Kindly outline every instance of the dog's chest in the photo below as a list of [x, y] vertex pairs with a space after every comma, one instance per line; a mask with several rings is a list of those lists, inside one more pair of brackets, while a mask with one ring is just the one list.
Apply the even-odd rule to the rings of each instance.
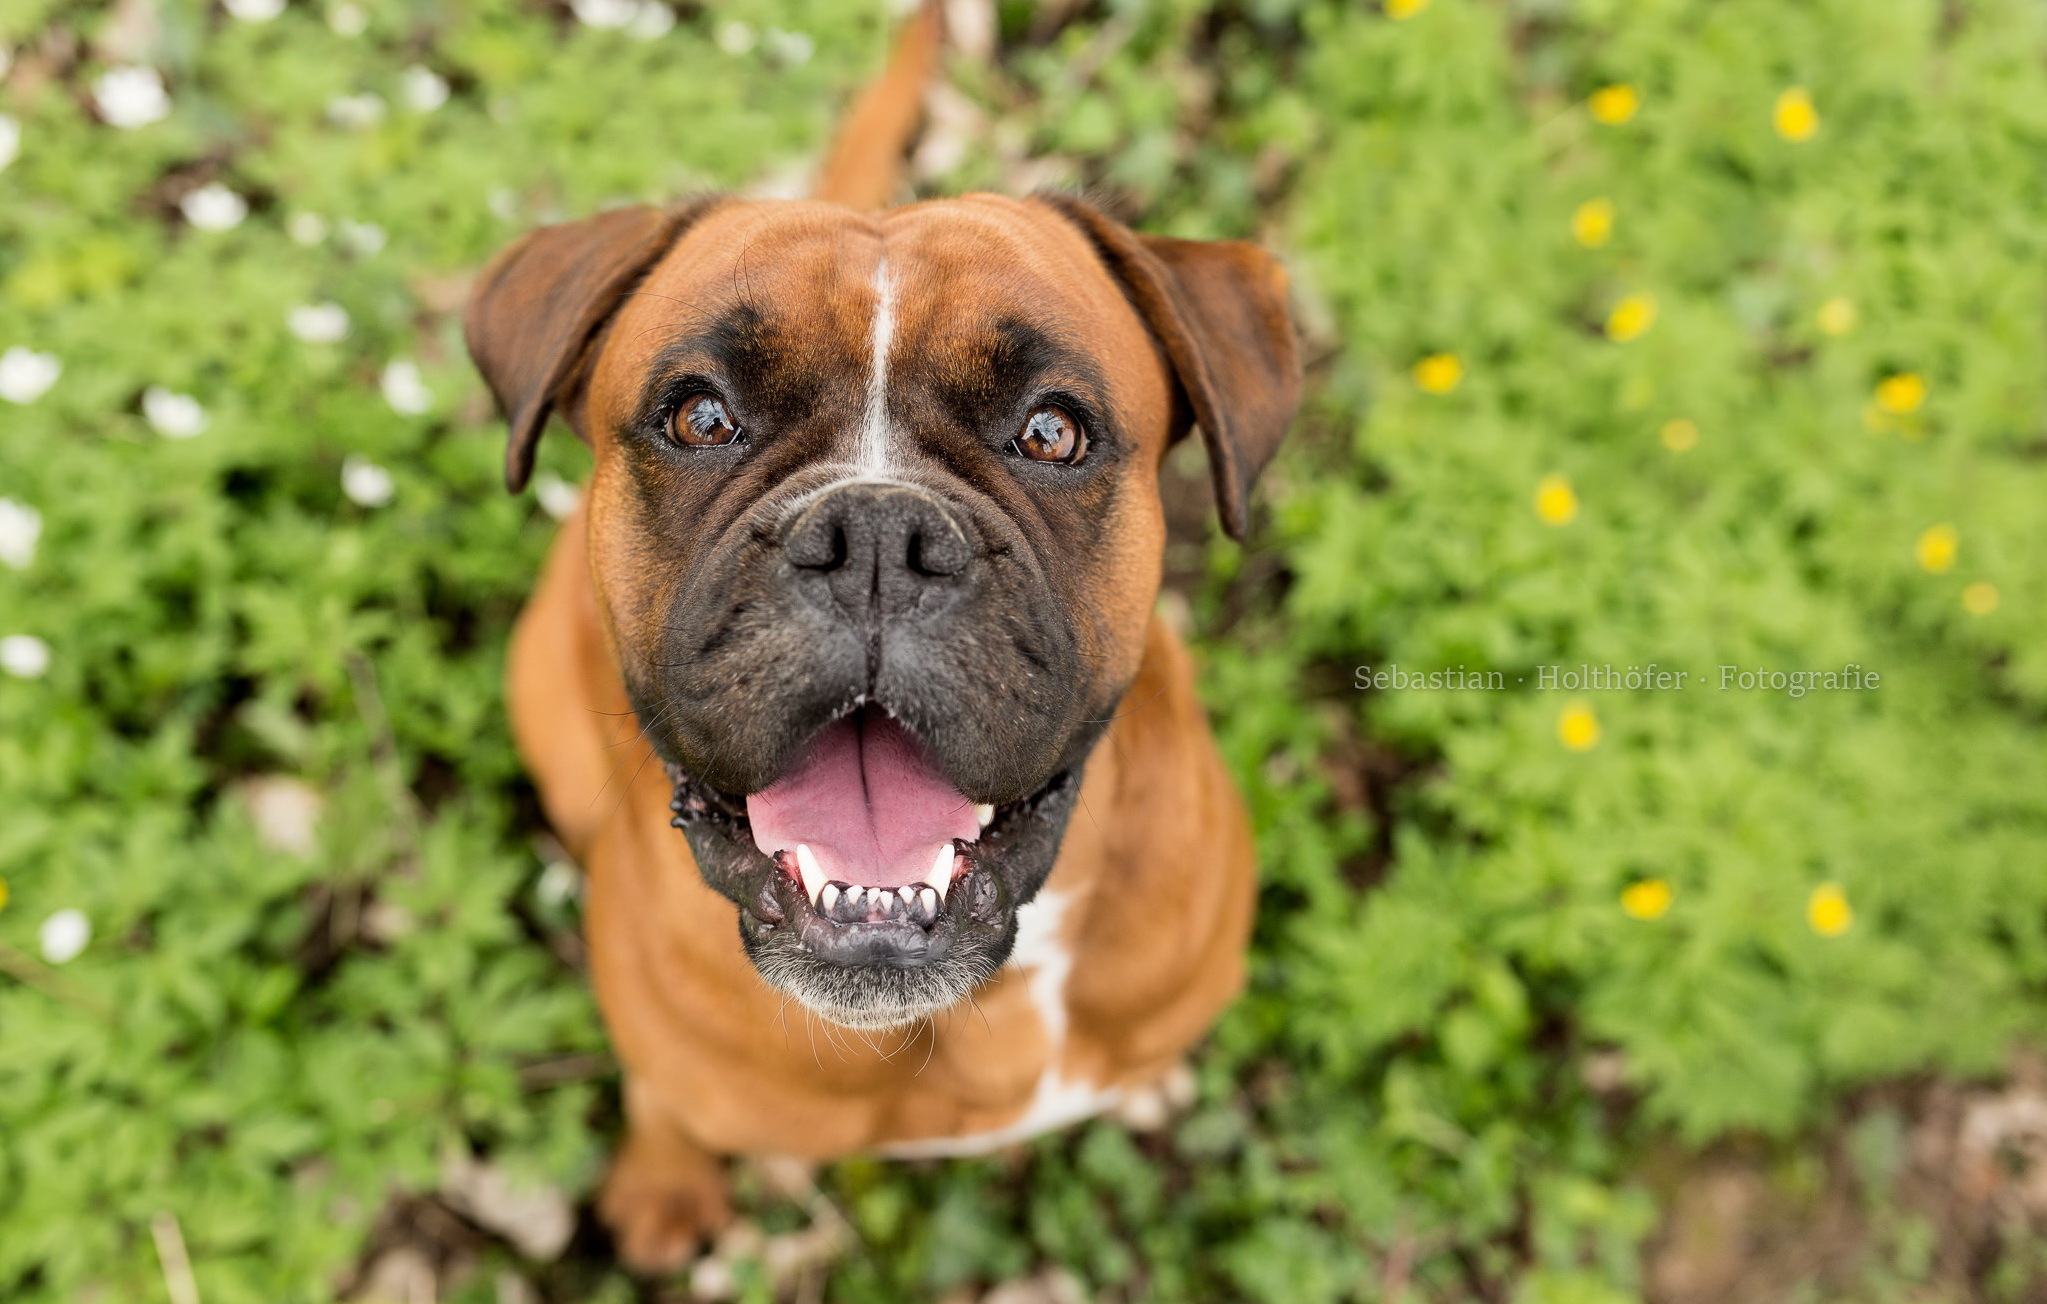
[[1074, 962], [1066, 918], [1075, 900], [1071, 894], [1047, 889], [1018, 911], [1018, 932], [1010, 963], [1024, 975], [1031, 1004], [1043, 1029], [1048, 1048], [1045, 1063], [1025, 1111], [1013, 1122], [990, 1131], [897, 1143], [886, 1148], [885, 1154], [906, 1158], [982, 1154], [1082, 1120], [1118, 1106], [1123, 1092], [1066, 1076], [1064, 1066], [1069, 1020], [1065, 988]]

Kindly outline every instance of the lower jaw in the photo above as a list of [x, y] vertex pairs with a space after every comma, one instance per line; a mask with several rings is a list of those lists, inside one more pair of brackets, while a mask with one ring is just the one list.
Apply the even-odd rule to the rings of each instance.
[[1006, 932], [998, 938], [967, 938], [948, 950], [944, 958], [915, 967], [850, 966], [819, 958], [802, 947], [747, 945], [749, 956], [765, 981], [806, 1010], [829, 1023], [858, 1031], [883, 1031], [916, 1025], [962, 1003], [998, 970], [1013, 940]]

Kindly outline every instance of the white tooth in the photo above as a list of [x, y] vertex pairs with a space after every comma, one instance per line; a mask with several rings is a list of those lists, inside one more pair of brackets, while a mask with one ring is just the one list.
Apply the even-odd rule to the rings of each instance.
[[855, 907], [862, 905], [867, 890], [861, 885], [854, 885], [848, 888], [846, 895], [848, 902]]
[[913, 906], [916, 898], [916, 891], [914, 887], [906, 885], [897, 889], [897, 895], [904, 907], [908, 908]]
[[940, 902], [944, 902], [955, 868], [956, 853], [951, 844], [941, 846], [928, 877], [929, 885], [934, 889]]
[[821, 890], [827, 882], [825, 874], [811, 849], [805, 844], [799, 844], [796, 850], [800, 876], [807, 895], [813, 904], [817, 903]]
[[937, 894], [933, 888], [925, 885], [919, 892], [923, 914], [930, 917], [935, 917], [938, 909], [938, 899]]
[[981, 803], [975, 805], [975, 811], [980, 827], [985, 828], [991, 823], [996, 812], [993, 804]]
[[821, 911], [828, 912], [832, 910], [841, 895], [841, 891], [835, 884], [827, 883], [821, 891], [818, 900], [818, 906]]

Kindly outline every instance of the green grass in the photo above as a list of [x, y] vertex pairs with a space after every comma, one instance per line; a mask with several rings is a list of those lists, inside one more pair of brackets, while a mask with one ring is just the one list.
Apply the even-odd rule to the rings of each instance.
[[[2047, 84], [2047, 13], [2019, 0], [1437, 0], [1400, 22], [1359, 4], [1179, 1], [1091, 8], [1056, 32], [1006, 3], [1003, 67], [960, 77], [996, 124], [931, 191], [1046, 177], [1112, 188], [1148, 229], [1268, 240], [1294, 267], [1314, 368], [1295, 443], [1269, 478], [1256, 545], [1176, 544], [1223, 744], [1257, 812], [1266, 875], [1251, 986], [1200, 1057], [1201, 1103], [1164, 1136], [1094, 1124], [1002, 1160], [912, 1166], [850, 1161], [824, 1177], [859, 1238], [833, 1271], [832, 1299], [921, 1299], [1063, 1263], [1100, 1299], [1313, 1301], [1472, 1298], [1591, 1302], [1635, 1298], [1654, 1207], [1636, 1173], [1651, 1144], [1810, 1135], [1856, 1086], [1918, 1073], [1988, 1074], [2047, 1021], [2047, 790], [2039, 781], [2047, 690]], [[208, 1303], [329, 1299], [393, 1192], [431, 1192], [455, 1149], [585, 1195], [616, 1117], [593, 1003], [571, 966], [573, 907], [544, 890], [532, 801], [507, 740], [498, 680], [506, 632], [554, 525], [497, 486], [501, 433], [460, 350], [455, 278], [536, 221], [787, 174], [883, 49], [881, 7], [763, 1], [694, 9], [653, 42], [589, 28], [537, 3], [375, 4], [353, 37], [305, 4], [261, 25], [166, 2], [155, 33], [106, 7], [14, 0], [0, 7], [20, 156], [0, 174], [0, 341], [62, 359], [47, 395], [0, 407], [0, 495], [40, 514], [33, 559], [0, 569], [0, 633], [43, 640], [48, 671], [0, 681], [0, 1296], [21, 1301], [162, 1298], [151, 1218], [176, 1215]], [[325, 797], [313, 854], [266, 850], [249, 817], [248, 780], [293, 775]], [[138, 59], [164, 70], [170, 117], [124, 132], [87, 112], [96, 77]], [[1882, 674], [1875, 692], [1720, 692], [1718, 667], [1822, 669], [1850, 662]], [[1542, 665], [1657, 664], [1689, 672], [1685, 692], [1538, 691]], [[1496, 668], [1500, 693], [1356, 692], [1355, 666]], [[631, 1297], [591, 1253], [545, 1268], [484, 1251], [562, 1300]], [[175, 201], [217, 179], [252, 205], [231, 231], [192, 229]], [[189, 440], [152, 431], [141, 398], [154, 385], [198, 398], [209, 424]], [[90, 945], [62, 966], [39, 961], [41, 924], [66, 908], [90, 919]], [[311, 345], [286, 329], [293, 306], [332, 301], [350, 316], [344, 341]], [[428, 410], [396, 413], [379, 384], [394, 358], [420, 365]], [[364, 507], [342, 491], [347, 458], [389, 471], [390, 501]], [[1786, 140], [1772, 110], [1788, 87], [1810, 92], [1818, 133]], [[422, 63], [451, 84], [444, 107], [408, 109], [401, 77]], [[1834, 883], [1854, 914], [1835, 937], [1808, 921], [1813, 890]], [[1595, 122], [1586, 97], [1612, 83], [1639, 91], [1627, 122]], [[372, 91], [388, 110], [368, 127], [335, 126], [330, 102]], [[1657, 311], [1637, 338], [1608, 338], [1614, 306], [1645, 294]], [[1615, 216], [1604, 245], [1574, 240], [1573, 212], [1603, 197]], [[1647, 879], [1670, 885], [1668, 912], [1637, 920], [1619, 897]], [[1927, 385], [1915, 411], [1887, 413], [1876, 387], [1907, 372]], [[1411, 369], [1439, 352], [1462, 364], [1454, 389], [1425, 393]], [[1589, 749], [1564, 746], [1560, 718], [1583, 708], [1599, 725]], [[557, 434], [542, 465], [573, 481], [587, 459]], [[1565, 476], [1576, 514], [1551, 523], [1536, 496]], [[796, 1215], [752, 1190], [748, 1209], [772, 1228]], [[1674, 453], [1658, 434], [1681, 418], [1697, 445]]]

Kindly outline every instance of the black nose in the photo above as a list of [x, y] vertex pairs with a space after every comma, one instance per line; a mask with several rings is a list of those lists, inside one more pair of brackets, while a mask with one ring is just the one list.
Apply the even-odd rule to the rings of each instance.
[[800, 582], [823, 583], [833, 601], [852, 619], [859, 622], [931, 611], [934, 600], [956, 591], [974, 559], [966, 532], [942, 503], [924, 490], [905, 485], [852, 483], [827, 491], [793, 520], [784, 541], [784, 553], [795, 568]]

